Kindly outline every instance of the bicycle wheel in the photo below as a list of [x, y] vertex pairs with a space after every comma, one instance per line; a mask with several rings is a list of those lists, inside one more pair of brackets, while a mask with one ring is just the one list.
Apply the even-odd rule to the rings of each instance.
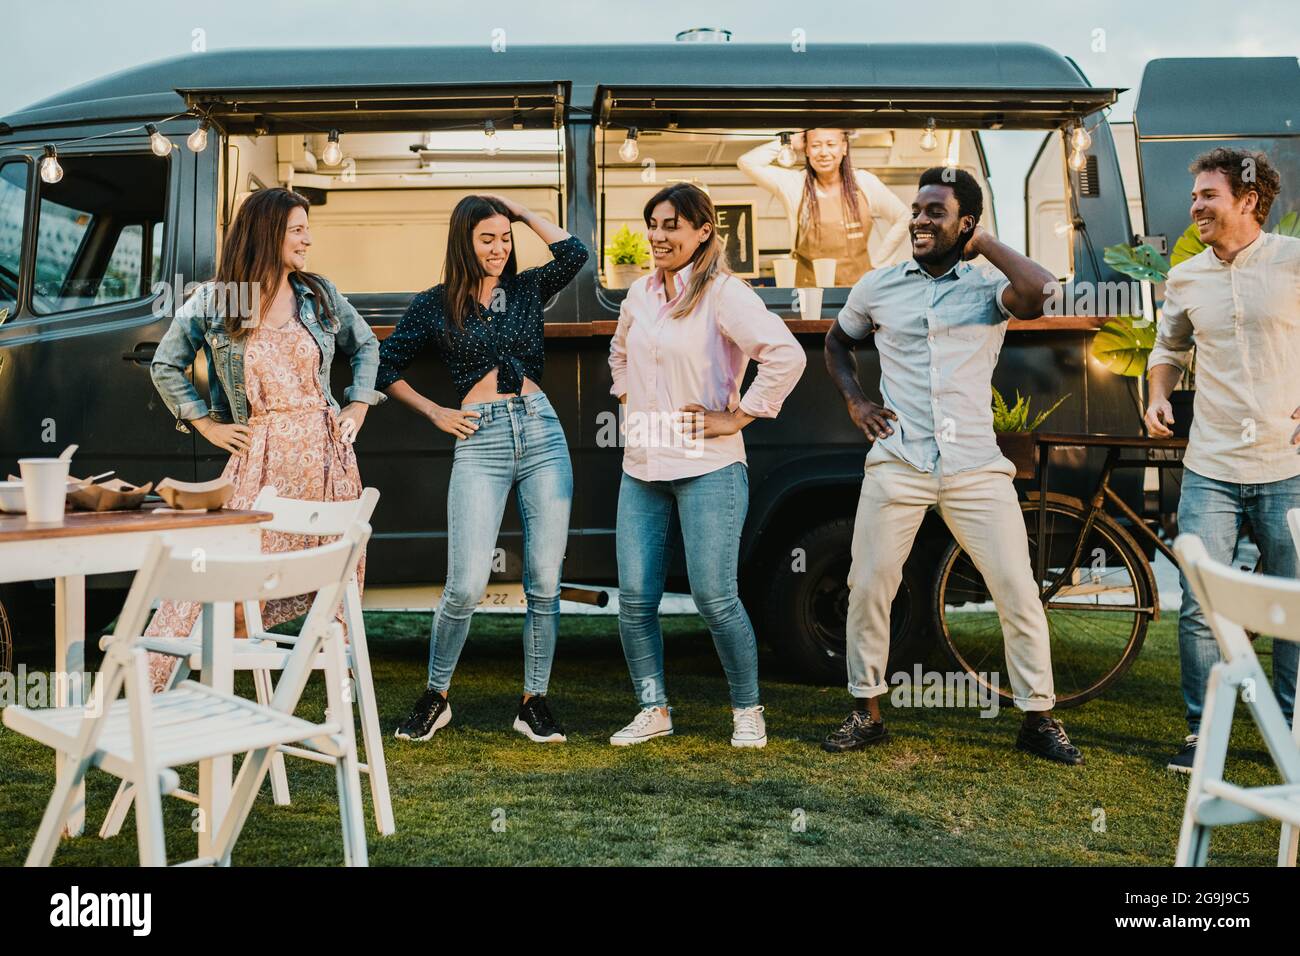
[[[1066, 708], [1087, 702], [1118, 680], [1136, 658], [1156, 607], [1152, 574], [1147, 560], [1129, 534], [1105, 514], [1096, 516], [1084, 537], [1086, 511], [1077, 500], [1052, 495], [1046, 507], [1045, 538], [1048, 545], [1040, 587], [1049, 630], [1057, 707]], [[935, 581], [933, 606], [937, 634], [954, 664], [1000, 694], [1006, 704], [1012, 701], [1001, 623], [982, 576], [967, 553], [954, 541], [945, 552]], [[1037, 568], [1040, 547], [1037, 498], [1022, 503], [1032, 567]], [[1074, 557], [1082, 536], [1082, 547]]]

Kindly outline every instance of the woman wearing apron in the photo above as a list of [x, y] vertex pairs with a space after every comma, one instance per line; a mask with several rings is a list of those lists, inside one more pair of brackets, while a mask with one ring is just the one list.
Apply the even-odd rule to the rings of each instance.
[[[907, 207], [880, 179], [868, 171], [853, 168], [847, 130], [811, 129], [795, 134], [791, 145], [805, 154], [803, 169], [786, 168], [775, 163], [782, 144], [777, 140], [762, 144], [738, 158], [738, 167], [755, 182], [780, 198], [790, 223], [797, 287], [816, 287], [813, 260], [820, 258], [836, 259], [834, 286], [851, 287], [869, 269], [903, 260], [910, 254]], [[871, 237], [875, 227], [881, 230], [872, 256]]]

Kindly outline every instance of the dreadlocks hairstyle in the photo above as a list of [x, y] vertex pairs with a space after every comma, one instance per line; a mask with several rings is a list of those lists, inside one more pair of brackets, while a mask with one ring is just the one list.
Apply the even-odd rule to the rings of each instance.
[[[801, 229], [811, 229], [812, 235], [817, 236], [820, 231], [820, 214], [816, 186], [817, 178], [816, 173], [807, 155], [807, 138], [812, 129], [805, 129], [803, 133], [805, 140], [805, 175], [801, 208], [800, 225]], [[850, 143], [847, 130], [839, 130], [844, 137], [845, 153], [841, 160], [839, 169], [844, 208], [849, 214], [850, 221], [856, 221], [859, 216], [856, 174], [852, 162]]]

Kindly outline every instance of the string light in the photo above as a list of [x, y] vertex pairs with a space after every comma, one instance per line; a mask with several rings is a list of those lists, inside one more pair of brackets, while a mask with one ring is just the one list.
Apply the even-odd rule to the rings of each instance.
[[332, 129], [329, 131], [327, 143], [322, 152], [321, 159], [324, 164], [328, 166], [336, 166], [342, 161], [342, 152], [340, 142], [340, 135], [338, 129]]
[[619, 149], [619, 154], [623, 161], [630, 163], [636, 161], [639, 156], [638, 131], [636, 127], [630, 127], [627, 132], [625, 139]]
[[206, 148], [208, 139], [208, 131], [210, 127], [210, 121], [205, 117], [187, 139], [187, 146], [192, 152], [199, 153], [203, 152]]
[[780, 135], [781, 146], [777, 158], [779, 163], [783, 166], [787, 168], [793, 167], [797, 160], [796, 153], [791, 142], [791, 134], [783, 131]]
[[173, 145], [169, 139], [161, 134], [154, 124], [146, 124], [144, 128], [150, 139], [150, 146], [154, 154], [160, 157], [164, 157], [170, 154]]
[[44, 156], [40, 164], [40, 176], [45, 183], [54, 184], [60, 182], [63, 177], [63, 170], [58, 160], [57, 151], [55, 145], [45, 145], [44, 150]]
[[1082, 150], [1072, 150], [1068, 160], [1068, 165], [1070, 169], [1078, 172], [1086, 168], [1087, 161], [1087, 156]]
[[493, 121], [489, 119], [484, 122], [484, 139], [483, 148], [486, 154], [491, 157], [497, 155], [500, 148], [500, 144], [496, 137], [496, 131]]
[[1092, 138], [1086, 129], [1080, 121], [1072, 130], [1070, 134], [1070, 146], [1077, 151], [1085, 151], [1092, 145]]
[[919, 144], [922, 150], [928, 151], [932, 151], [937, 147], [938, 143], [936, 132], [936, 120], [931, 116], [927, 121], [925, 129], [920, 138]]

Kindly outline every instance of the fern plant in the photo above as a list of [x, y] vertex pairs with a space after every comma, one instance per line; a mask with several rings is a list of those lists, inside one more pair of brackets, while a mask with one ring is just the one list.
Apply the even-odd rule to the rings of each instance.
[[1030, 419], [1031, 400], [1028, 396], [1022, 397], [1017, 388], [1015, 403], [1009, 406], [996, 388], [992, 388], [994, 419], [993, 426], [996, 433], [1030, 432], [1036, 430], [1069, 396], [1068, 392], [1049, 408]]

